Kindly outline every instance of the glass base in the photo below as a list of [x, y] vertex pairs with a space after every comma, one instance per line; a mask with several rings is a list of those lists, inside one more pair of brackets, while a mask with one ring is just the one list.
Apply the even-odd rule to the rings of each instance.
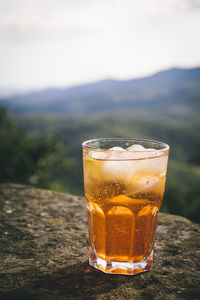
[[102, 259], [90, 249], [89, 260], [89, 265], [93, 267], [104, 272], [104, 273], [113, 274], [130, 275], [134, 275], [151, 270], [153, 263], [153, 250], [148, 258], [140, 261], [138, 262], [120, 262]]

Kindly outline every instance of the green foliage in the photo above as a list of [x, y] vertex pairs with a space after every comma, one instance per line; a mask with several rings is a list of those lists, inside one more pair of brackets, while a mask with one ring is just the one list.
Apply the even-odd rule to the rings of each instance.
[[200, 173], [198, 173], [196, 167], [186, 164], [176, 162], [171, 160], [169, 163], [166, 188], [163, 205], [162, 206], [162, 211], [167, 212], [174, 214], [185, 216], [192, 220], [196, 222], [200, 222], [199, 216], [200, 214]]
[[73, 118], [51, 115], [38, 116], [37, 115], [18, 117], [15, 123], [12, 117], [5, 111], [0, 111], [0, 136], [1, 140], [0, 151], [1, 156], [0, 165], [1, 169], [0, 182], [11, 182], [26, 183], [40, 187], [61, 191], [68, 192], [79, 195], [83, 195], [83, 184], [81, 143], [87, 139], [101, 137], [134, 137], [155, 139], [163, 141], [170, 145], [170, 157], [167, 177], [166, 190], [162, 207], [162, 211], [185, 216], [196, 222], [200, 222], [200, 162], [199, 158], [200, 144], [200, 121], [183, 122], [159, 119], [145, 119], [120, 116], [110, 117]]
[[[25, 134], [25, 133], [20, 130], [7, 110], [1, 108], [0, 113], [0, 170], [1, 168], [0, 177], [0, 182], [7, 182], [24, 183], [33, 185], [44, 188], [52, 188], [60, 190], [60, 186], [63, 182], [63, 191], [64, 189], [64, 176], [70, 173], [76, 163], [72, 160], [70, 160], [63, 156], [62, 150], [64, 146], [63, 141], [49, 134], [42, 138]], [[59, 186], [56, 182], [52, 183], [55, 178], [59, 181]], [[69, 183], [68, 190], [71, 187]]]
[[[170, 157], [167, 177], [166, 190], [162, 207], [162, 211], [185, 216], [194, 221], [199, 222], [200, 204], [200, 169], [199, 165], [200, 137], [200, 122], [192, 119], [188, 122], [171, 120], [157, 117], [157, 119], [151, 119], [147, 117], [143, 119], [124, 116], [105, 117], [75, 118], [69, 118], [53, 115], [44, 115], [42, 118], [37, 116], [25, 116], [17, 119], [21, 128], [38, 136], [45, 136], [47, 128], [55, 134], [60, 136], [64, 141], [68, 141], [68, 147], [64, 151], [66, 156], [74, 159], [76, 163], [72, 169], [74, 177], [65, 175], [65, 181], [71, 184], [71, 192], [75, 194], [83, 194], [82, 162], [81, 153], [81, 143], [86, 139], [102, 137], [131, 137], [148, 138], [163, 141], [170, 145]], [[60, 186], [58, 180], [56, 185]], [[76, 178], [76, 185], [73, 179]], [[62, 191], [63, 185], [60, 188]]]

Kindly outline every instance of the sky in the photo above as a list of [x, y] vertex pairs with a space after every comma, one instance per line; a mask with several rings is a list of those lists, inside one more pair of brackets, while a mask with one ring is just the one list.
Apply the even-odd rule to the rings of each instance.
[[55, 0], [0, 0], [0, 89], [4, 90], [21, 89], [35, 89], [70, 86], [110, 78], [122, 80], [146, 76], [161, 70], [177, 67], [187, 68], [200, 66], [200, 0]]

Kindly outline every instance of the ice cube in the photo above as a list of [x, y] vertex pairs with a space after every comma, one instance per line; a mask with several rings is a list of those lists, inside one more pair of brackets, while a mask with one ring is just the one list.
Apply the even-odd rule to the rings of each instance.
[[138, 169], [142, 170], [141, 171], [150, 173], [155, 174], [163, 174], [163, 176], [165, 176], [167, 165], [168, 158], [167, 155], [163, 155], [163, 156], [152, 157], [152, 156], [146, 159], [140, 161], [140, 162], [138, 165]]
[[127, 148], [126, 147], [126, 151], [145, 151], [145, 148], [141, 145], [137, 144], [133, 144], [135, 145], [132, 145]]
[[124, 182], [128, 181], [133, 176], [136, 171], [135, 165], [133, 161], [129, 160], [119, 161], [121, 160], [109, 160], [104, 162], [102, 167], [103, 173], [106, 179], [106, 180], [110, 180]]
[[144, 156], [147, 157], [157, 156], [158, 155], [158, 151], [154, 149], [150, 148], [146, 148], [145, 151], [145, 152]]
[[121, 147], [113, 147], [108, 150], [117, 151], [125, 151], [125, 149]]
[[104, 151], [90, 151], [89, 153], [89, 157], [94, 158], [92, 159], [102, 160], [106, 159], [108, 156], [106, 152]]
[[[101, 150], [103, 151], [97, 150], [93, 151], [95, 150], [90, 151], [89, 156], [94, 159], [101, 160], [107, 159], [110, 158], [115, 158], [113, 159], [119, 158], [119, 154], [123, 151], [126, 151], [121, 147], [113, 147], [109, 149], [107, 149], [113, 151], [109, 153], [109, 151]], [[112, 153], [115, 152], [117, 153]]]
[[107, 153], [107, 158], [112, 160], [116, 160], [126, 158], [126, 155], [123, 154], [127, 153], [124, 151], [126, 150], [121, 147], [113, 147], [107, 150], [110, 150]]
[[145, 151], [153, 153], [156, 155], [157, 155], [157, 150], [152, 148], [146, 148]]
[[145, 193], [151, 191], [154, 186], [158, 184], [160, 179], [156, 176], [146, 175], [134, 175], [130, 183], [126, 186], [126, 193], [128, 196], [140, 193]]
[[146, 151], [150, 151], [153, 152], [151, 151], [156, 152], [156, 149], [150, 148], [145, 148]]
[[157, 151], [155, 149], [149, 148], [145, 148], [141, 145], [137, 144], [135, 144], [130, 146], [125, 150], [128, 151], [130, 154], [130, 159], [132, 156], [133, 160], [135, 157], [135, 159], [146, 158], [150, 157], [155, 156], [157, 155]]
[[146, 153], [143, 151], [147, 150], [142, 146], [137, 144], [133, 144], [135, 145], [132, 145], [127, 148], [126, 149], [127, 157], [131, 159], [131, 158], [134, 159], [139, 159], [144, 157], [144, 153]]

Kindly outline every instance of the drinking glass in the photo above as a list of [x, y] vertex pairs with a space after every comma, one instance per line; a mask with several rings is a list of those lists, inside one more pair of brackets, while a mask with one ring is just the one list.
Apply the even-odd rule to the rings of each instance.
[[150, 270], [152, 267], [155, 235], [158, 214], [160, 209], [164, 191], [167, 167], [169, 148], [167, 144], [156, 141], [136, 139], [126, 139], [102, 138], [98, 139], [85, 141], [82, 145], [83, 149], [84, 184], [86, 204], [88, 216], [89, 248], [89, 264], [94, 267], [107, 273], [122, 274], [131, 275]]

